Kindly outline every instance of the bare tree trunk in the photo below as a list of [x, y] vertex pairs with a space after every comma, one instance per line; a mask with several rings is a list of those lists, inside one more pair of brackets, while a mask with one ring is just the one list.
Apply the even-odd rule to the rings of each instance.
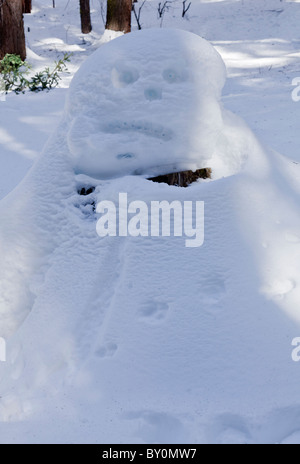
[[81, 23], [81, 27], [82, 33], [87, 34], [91, 32], [92, 31], [92, 27], [90, 9], [90, 0], [80, 0], [80, 9]]
[[23, 14], [23, 0], [0, 0], [0, 60], [7, 54], [15, 54], [20, 56], [23, 61], [26, 57], [26, 51], [24, 27]]
[[32, 10], [32, 0], [23, 0], [23, 13], [28, 14], [30, 14]]
[[107, 16], [106, 29], [127, 33], [131, 32], [131, 20], [132, 4], [132, 0], [107, 0]]

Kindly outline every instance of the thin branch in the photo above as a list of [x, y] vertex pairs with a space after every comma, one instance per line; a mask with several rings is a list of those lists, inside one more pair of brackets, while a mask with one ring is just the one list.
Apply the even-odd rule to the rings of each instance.
[[163, 3], [162, 5], [161, 1], [158, 6], [158, 17], [161, 18], [164, 16], [165, 12], [169, 10], [170, 6], [168, 5], [172, 3], [172, 2], [168, 0]]
[[184, 18], [186, 14], [189, 10], [192, 4], [192, 2], [189, 3], [188, 6], [186, 6], [187, 0], [184, 0], [183, 3], [183, 7], [182, 18]]
[[140, 30], [142, 29], [140, 21], [141, 13], [144, 6], [147, 0], [144, 0], [142, 4], [139, 8], [138, 13], [136, 11], [135, 6], [133, 3], [132, 10], [133, 12], [137, 22], [138, 28]]

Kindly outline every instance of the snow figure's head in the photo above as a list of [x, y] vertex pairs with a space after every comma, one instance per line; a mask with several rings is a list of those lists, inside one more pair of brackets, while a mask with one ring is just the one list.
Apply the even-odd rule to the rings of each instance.
[[109, 178], [132, 174], [143, 175], [160, 175], [176, 171], [208, 167], [210, 159], [214, 152], [216, 142], [222, 130], [222, 115], [219, 101], [225, 80], [225, 68], [221, 57], [209, 43], [192, 33], [176, 30], [151, 29], [126, 35], [103, 46], [87, 60], [73, 80], [67, 102], [67, 116], [70, 126], [68, 137], [68, 144], [76, 173], [81, 173], [100, 178]]

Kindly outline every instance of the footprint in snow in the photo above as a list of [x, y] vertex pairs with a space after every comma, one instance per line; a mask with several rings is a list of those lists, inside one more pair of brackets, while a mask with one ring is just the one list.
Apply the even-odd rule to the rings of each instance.
[[201, 302], [208, 305], [213, 305], [217, 303], [222, 299], [226, 292], [226, 288], [224, 279], [218, 274], [212, 275], [204, 277], [200, 284]]
[[163, 302], [152, 301], [148, 301], [140, 307], [139, 312], [141, 319], [142, 319], [150, 323], [155, 323], [163, 321], [166, 317], [168, 313], [169, 309], [169, 305], [167, 303]]
[[118, 349], [117, 343], [109, 342], [99, 347], [96, 351], [96, 356], [102, 358], [113, 357], [117, 351]]
[[289, 279], [284, 279], [286, 280], [276, 280], [272, 282], [268, 285], [263, 288], [263, 290], [269, 297], [273, 298], [282, 299], [296, 288], [296, 283]]

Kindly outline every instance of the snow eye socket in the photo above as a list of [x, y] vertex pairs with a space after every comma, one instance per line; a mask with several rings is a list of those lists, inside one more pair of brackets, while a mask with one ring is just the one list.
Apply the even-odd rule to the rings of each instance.
[[163, 73], [163, 77], [165, 81], [166, 81], [169, 83], [175, 83], [179, 81], [180, 81], [179, 75], [178, 74], [175, 70], [171, 69], [166, 69]]
[[136, 74], [130, 71], [125, 71], [119, 76], [120, 82], [121, 82], [126, 85], [129, 85], [133, 83], [137, 80]]
[[165, 81], [171, 84], [184, 82], [187, 78], [187, 72], [185, 68], [184, 63], [175, 63], [172, 67], [172, 65], [167, 68], [163, 71], [162, 75]]
[[118, 66], [113, 69], [112, 74], [112, 79], [113, 85], [117, 88], [121, 88], [129, 86], [136, 82], [139, 78], [139, 72], [134, 68], [127, 68], [122, 66]]

